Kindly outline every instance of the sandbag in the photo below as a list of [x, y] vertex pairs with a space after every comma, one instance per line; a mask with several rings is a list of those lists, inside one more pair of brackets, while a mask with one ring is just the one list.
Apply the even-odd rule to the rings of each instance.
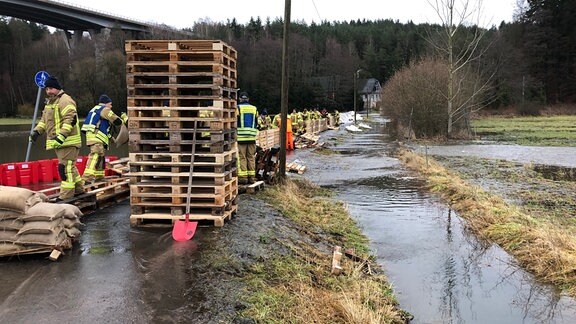
[[47, 200], [47, 198], [44, 194], [35, 192], [24, 188], [15, 187], [7, 186], [0, 186], [0, 208], [3, 209], [20, 212], [25, 212], [28, 208], [33, 206], [40, 202], [43, 202]]
[[80, 209], [76, 206], [71, 204], [58, 204], [63, 208], [64, 212], [63, 217], [70, 219], [76, 219], [82, 216], [83, 214]]
[[0, 230], [0, 243], [14, 243], [17, 239], [18, 238], [17, 235], [18, 231], [16, 230]]
[[24, 223], [24, 222], [18, 219], [3, 219], [5, 220], [0, 220], [0, 230], [19, 230], [23, 227]]
[[81, 232], [78, 228], [74, 227], [70, 227], [72, 228], [65, 228], [64, 230], [68, 237], [75, 238], [77, 238], [81, 236]]
[[62, 221], [64, 227], [69, 229], [72, 228], [78, 228], [78, 229], [86, 225], [82, 223], [81, 223], [79, 219], [77, 218], [73, 219], [69, 218], [64, 218]]
[[59, 232], [61, 233], [55, 234], [57, 233], [49, 234], [29, 234], [19, 235], [15, 243], [28, 246], [32, 245], [49, 246], [60, 246], [64, 244], [68, 239], [67, 234], [63, 231]]
[[116, 147], [119, 147], [123, 145], [128, 142], [129, 137], [129, 133], [128, 129], [124, 123], [123, 123], [120, 128], [118, 132], [117, 136], [114, 137], [113, 140], [116, 144]]
[[52, 203], [42, 202], [30, 207], [20, 219], [25, 222], [36, 221], [54, 221], [52, 220], [63, 218], [67, 211], [67, 207], [63, 206], [66, 204], [56, 204]]
[[63, 223], [62, 225], [61, 218], [53, 221], [33, 221], [25, 222], [21, 229], [18, 231], [18, 235], [31, 234], [52, 234], [54, 233], [59, 234], [64, 228]]
[[0, 255], [11, 255], [16, 254], [20, 251], [24, 250], [24, 247], [21, 246], [16, 244], [8, 243], [0, 243]]
[[1, 209], [0, 210], [0, 220], [5, 220], [16, 219], [20, 218], [23, 214], [22, 212], [16, 212], [11, 210]]

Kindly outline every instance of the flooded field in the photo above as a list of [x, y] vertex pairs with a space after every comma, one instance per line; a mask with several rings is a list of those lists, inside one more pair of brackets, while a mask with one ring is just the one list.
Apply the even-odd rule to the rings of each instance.
[[[401, 307], [415, 315], [413, 323], [576, 323], [576, 303], [570, 298], [563, 296], [552, 287], [536, 283], [531, 275], [525, 272], [498, 246], [479, 241], [467, 231], [461, 219], [435, 197], [421, 189], [424, 185], [401, 168], [398, 161], [390, 155], [396, 145], [389, 140], [384, 124], [372, 124], [373, 129], [357, 134], [327, 135], [326, 143], [337, 143], [333, 149], [339, 153], [319, 157], [306, 152], [296, 152], [297, 157], [309, 166], [310, 170], [306, 177], [317, 183], [335, 190], [339, 198], [347, 202], [352, 216], [356, 218], [370, 239], [374, 254], [378, 257], [396, 291]], [[446, 148], [446, 153], [479, 150], [487, 146], [483, 145], [476, 147], [443, 147], [435, 148], [434, 154], [440, 154], [442, 148]], [[520, 149], [508, 152], [519, 156]], [[494, 147], [488, 146], [489, 150], [503, 151]], [[331, 135], [335, 141], [329, 140]]]
[[[384, 123], [377, 118], [371, 129], [354, 135], [341, 131], [329, 131], [322, 134], [322, 138], [336, 154], [319, 154], [309, 150], [298, 150], [288, 155], [288, 161], [299, 160], [309, 168], [304, 177], [336, 192], [337, 198], [346, 202], [350, 212], [370, 239], [373, 252], [389, 277], [402, 308], [414, 315], [414, 323], [576, 323], [576, 303], [550, 287], [538, 283], [497, 246], [479, 241], [467, 231], [461, 219], [435, 197], [423, 189], [423, 184], [403, 168], [392, 154], [396, 144], [390, 140]], [[67, 322], [84, 323], [172, 323], [185, 321], [199, 323], [235, 322], [235, 312], [243, 306], [237, 295], [243, 289], [234, 279], [245, 263], [252, 263], [264, 256], [269, 245], [260, 244], [259, 239], [270, 231], [289, 232], [289, 228], [276, 217], [273, 208], [245, 194], [240, 201], [238, 217], [221, 228], [201, 227], [192, 241], [181, 244], [172, 241], [169, 230], [130, 229], [128, 218], [130, 210], [127, 202], [101, 211], [84, 219], [85, 227], [81, 238], [72, 250], [55, 263], [32, 257], [0, 261], [0, 318], [7, 323]], [[18, 135], [0, 136], [0, 145], [19, 146], [26, 142], [27, 130]], [[483, 145], [478, 147], [445, 148], [446, 154], [492, 147]], [[237, 268], [222, 268], [221, 261], [231, 258], [240, 260]], [[222, 254], [222, 246], [232, 249], [234, 255]], [[441, 148], [428, 148], [438, 155]], [[494, 148], [494, 153], [503, 150]]]

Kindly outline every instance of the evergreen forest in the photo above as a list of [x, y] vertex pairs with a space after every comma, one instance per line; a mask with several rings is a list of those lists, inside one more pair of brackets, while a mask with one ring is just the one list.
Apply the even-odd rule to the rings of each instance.
[[[393, 20], [355, 20], [306, 24], [296, 21], [290, 25], [289, 72], [289, 109], [317, 108], [351, 110], [353, 106], [354, 76], [360, 79], [377, 78], [383, 86], [399, 71], [417, 63], [438, 55], [434, 49], [434, 35], [441, 33], [443, 26], [432, 24], [401, 23]], [[576, 101], [576, 30], [572, 21], [576, 19], [576, 0], [528, 0], [523, 8], [519, 8], [514, 21], [509, 23], [503, 22], [486, 29], [473, 25], [465, 26], [455, 38], [456, 46], [465, 47], [467, 38], [482, 29], [484, 35], [479, 46], [483, 49], [481, 57], [471, 68], [478, 70], [490, 70], [489, 87], [490, 100], [485, 102], [482, 109], [495, 110], [516, 107], [520, 112], [529, 113], [538, 107], [565, 104], [569, 106]], [[124, 41], [132, 37], [118, 30], [112, 30], [101, 51], [96, 51], [95, 42], [87, 33], [74, 48], [68, 48], [63, 31], [50, 29], [46, 26], [9, 17], [0, 17], [0, 117], [32, 116], [38, 90], [34, 80], [35, 73], [42, 70], [58, 77], [65, 90], [76, 99], [81, 116], [92, 108], [101, 92], [113, 98], [116, 109], [126, 110], [126, 89]], [[225, 23], [203, 20], [195, 23], [183, 34], [158, 31], [141, 37], [152, 39], [217, 39], [226, 42], [238, 51], [238, 84], [241, 90], [249, 93], [254, 104], [276, 114], [280, 109], [283, 23], [281, 19], [265, 20], [255, 17], [245, 24], [239, 24], [232, 18]]]

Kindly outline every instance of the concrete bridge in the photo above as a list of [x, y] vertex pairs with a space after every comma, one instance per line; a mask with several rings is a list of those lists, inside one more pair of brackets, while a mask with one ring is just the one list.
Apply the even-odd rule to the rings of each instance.
[[[127, 18], [76, 6], [62, 1], [40, 0], [0, 0], [0, 15], [12, 17], [35, 22], [63, 30], [67, 36], [66, 39], [69, 48], [73, 47], [76, 42], [80, 40], [84, 32], [88, 32], [94, 40], [97, 36], [106, 38], [112, 28], [120, 29], [133, 34], [133, 38], [139, 38], [138, 34], [149, 33], [153, 28], [160, 29], [164, 29], [177, 32], [182, 32], [165, 25], [158, 25], [142, 22]], [[139, 3], [135, 1], [135, 6]]]

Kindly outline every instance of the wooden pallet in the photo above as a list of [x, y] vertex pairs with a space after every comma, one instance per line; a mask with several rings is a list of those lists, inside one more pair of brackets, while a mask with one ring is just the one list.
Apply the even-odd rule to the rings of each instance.
[[174, 130], [194, 129], [194, 122], [200, 123], [199, 128], [205, 128], [209, 127], [210, 130], [231, 130], [237, 128], [237, 122], [235, 118], [222, 119], [218, 120], [209, 120], [205, 121], [201, 118], [177, 117], [164, 116], [153, 118], [141, 117], [133, 117], [128, 120], [128, 128], [131, 130], [140, 129], [138, 130], [147, 129], [166, 129], [166, 128]]
[[232, 100], [226, 100], [224, 99], [210, 102], [210, 106], [206, 106], [204, 102], [198, 102], [198, 106], [188, 107], [180, 107], [176, 106], [166, 107], [140, 107], [128, 106], [128, 118], [134, 118], [144, 117], [147, 118], [169, 117], [182, 118], [194, 118], [201, 122], [219, 121], [223, 119], [236, 119], [236, 103]]
[[296, 173], [301, 174], [303, 174], [307, 169], [307, 167], [303, 165], [299, 164], [295, 162], [291, 162], [286, 165], [286, 167], [287, 171]]
[[210, 62], [203, 62], [199, 63], [189, 62], [127, 62], [127, 76], [139, 74], [161, 73], [166, 74], [198, 73], [216, 73], [228, 78], [236, 80], [237, 78], [237, 71], [235, 67], [231, 67], [220, 63]]
[[[87, 185], [84, 187], [85, 193], [60, 202], [76, 205], [84, 214], [90, 214], [101, 208], [118, 203], [128, 198], [129, 194], [129, 179], [118, 177], [107, 177], [102, 181]], [[59, 194], [60, 188], [59, 186], [49, 188], [38, 191], [45, 194], [49, 199], [51, 201], [57, 198]]]
[[198, 99], [203, 97], [222, 98], [227, 98], [232, 99], [236, 98], [236, 89], [209, 84], [147, 84], [149, 85], [141, 84], [137, 85], [128, 85], [127, 90], [128, 98], [145, 98], [151, 96], [157, 96], [184, 99]]
[[220, 51], [172, 51], [168, 52], [164, 51], [135, 51], [127, 53], [127, 61], [135, 63], [152, 62], [210, 62], [223, 64], [235, 68], [237, 63], [235, 58], [230, 57], [228, 54]]
[[27, 255], [46, 254], [48, 259], [52, 261], [57, 261], [63, 253], [63, 251], [72, 248], [73, 238], [67, 237], [61, 245], [55, 246], [22, 246], [22, 249], [15, 251], [0, 252], [0, 258], [9, 258], [23, 256]]
[[[175, 173], [169, 172], [132, 172], [126, 175], [130, 178], [130, 184], [151, 184], [160, 182], [165, 183], [169, 183], [177, 185], [180, 184], [187, 184], [190, 172], [186, 171], [184, 172]], [[216, 186], [226, 185], [227, 181], [231, 181], [232, 179], [237, 178], [237, 167], [232, 170], [219, 173], [204, 172], [200, 173], [194, 172], [193, 177], [193, 182], [206, 184]]]
[[[131, 152], [129, 156], [130, 165], [147, 165], [151, 164], [164, 165], [180, 165], [189, 164], [191, 160], [191, 153], [149, 153], [145, 152], [141, 153]], [[195, 165], [203, 166], [210, 165], [223, 165], [229, 162], [236, 162], [237, 158], [236, 150], [231, 150], [231, 151], [220, 153], [200, 153], [196, 152], [195, 157]]]
[[[180, 207], [185, 206], [188, 198], [187, 187], [183, 185], [170, 188], [162, 188], [137, 185], [131, 185], [130, 200], [132, 206], [155, 207]], [[200, 192], [194, 189], [199, 188], [193, 186], [190, 195], [190, 204], [192, 207], [205, 208], [226, 207], [227, 203], [237, 197], [237, 190], [225, 191], [217, 194], [208, 192]], [[227, 186], [219, 186], [224, 188]]]
[[[190, 167], [190, 163], [183, 162], [171, 164], [168, 162], [161, 162], [155, 163], [151, 161], [147, 163], [132, 163], [129, 170], [134, 173], [141, 172], [161, 172], [176, 173], [189, 172]], [[237, 173], [237, 165], [236, 161], [231, 161], [223, 164], [206, 163], [198, 162], [194, 162], [194, 173], [203, 173], [220, 174], [228, 172]]]
[[[173, 227], [173, 223], [178, 220], [185, 220], [185, 215], [174, 215], [163, 213], [147, 213], [145, 214], [131, 214], [130, 219], [130, 223], [132, 227]], [[230, 220], [237, 213], [237, 205], [231, 210], [227, 211], [222, 215], [212, 215], [206, 214], [190, 213], [189, 218], [192, 221], [196, 221], [202, 224], [211, 224], [216, 227], [223, 227], [226, 220]]]
[[125, 50], [127, 53], [142, 52], [154, 52], [173, 51], [184, 52], [189, 51], [193, 52], [204, 51], [216, 51], [224, 53], [235, 59], [237, 58], [237, 51], [226, 43], [219, 40], [131, 40], [125, 42]]
[[[216, 130], [188, 129], [175, 130], [171, 129], [135, 129], [130, 131], [129, 138], [129, 143], [134, 144], [173, 145], [177, 145], [191, 143], [195, 133], [196, 137], [197, 148], [201, 149], [206, 146], [219, 145], [225, 143], [235, 142], [237, 138], [237, 134], [236, 130], [230, 129], [220, 130]], [[228, 151], [232, 148], [229, 148], [224, 151]]]
[[[129, 185], [131, 191], [134, 195], [143, 194], [141, 193], [148, 194], [154, 193], [167, 196], [170, 195], [185, 196], [187, 193], [188, 183], [180, 184], [173, 184], [166, 182], [157, 182], [134, 184]], [[222, 185], [214, 185], [207, 183], [203, 183], [193, 182], [191, 186], [192, 190], [191, 192], [195, 195], [226, 196], [232, 195], [234, 198], [237, 194], [238, 188], [237, 178], [235, 178]]]
[[242, 193], [253, 194], [264, 189], [264, 181], [256, 181], [255, 183], [247, 185], [240, 185], [239, 188], [239, 193]]
[[[141, 152], [145, 153], [164, 152], [176, 153], [179, 152], [190, 152], [192, 148], [191, 141], [172, 142], [161, 140], [142, 140], [138, 141], [129, 141], [128, 145], [131, 152]], [[221, 141], [214, 143], [196, 144], [196, 151], [202, 153], [223, 153], [232, 151], [234, 147], [235, 142], [227, 141]]]
[[232, 88], [237, 88], [237, 80], [221, 74], [212, 72], [183, 72], [178, 74], [158, 72], [137, 72], [127, 75], [127, 85], [130, 86], [141, 84], [210, 84]]

